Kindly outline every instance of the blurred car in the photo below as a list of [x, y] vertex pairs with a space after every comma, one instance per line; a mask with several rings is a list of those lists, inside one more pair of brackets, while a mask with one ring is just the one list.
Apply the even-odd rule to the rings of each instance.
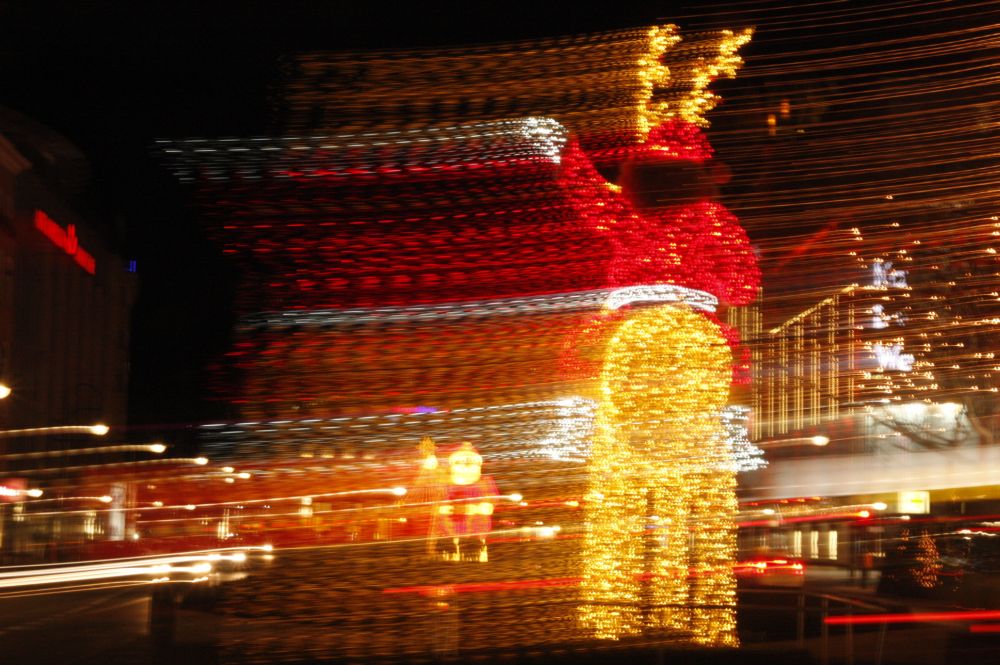
[[763, 586], [796, 587], [803, 585], [805, 566], [802, 560], [781, 553], [759, 552], [750, 556], [739, 559], [733, 568], [739, 584], [747, 586]]

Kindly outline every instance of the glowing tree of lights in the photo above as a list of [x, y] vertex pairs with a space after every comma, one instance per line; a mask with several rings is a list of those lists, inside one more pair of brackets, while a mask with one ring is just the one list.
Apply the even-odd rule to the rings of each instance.
[[597, 414], [586, 515], [589, 528], [584, 547], [581, 624], [597, 638], [617, 639], [652, 626], [690, 632], [693, 642], [715, 645], [735, 645], [735, 585], [730, 566], [735, 546], [735, 472], [720, 469], [719, 451], [704, 444], [721, 438], [722, 425], [717, 415], [728, 399], [732, 360], [729, 345], [713, 322], [681, 305], [636, 310], [611, 338], [601, 376], [602, 400]]
[[939, 551], [933, 539], [928, 532], [924, 531], [918, 539], [916, 561], [917, 566], [913, 573], [917, 586], [922, 589], [933, 589], [940, 585], [940, 578], [941, 568]]

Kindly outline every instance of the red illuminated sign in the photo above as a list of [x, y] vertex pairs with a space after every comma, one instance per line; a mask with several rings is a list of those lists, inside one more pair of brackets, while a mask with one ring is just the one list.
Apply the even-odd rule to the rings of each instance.
[[65, 229], [55, 222], [43, 211], [35, 209], [34, 220], [35, 226], [58, 247], [74, 259], [79, 266], [91, 275], [95, 274], [96, 264], [94, 257], [80, 246], [76, 233], [75, 225], [71, 224]]

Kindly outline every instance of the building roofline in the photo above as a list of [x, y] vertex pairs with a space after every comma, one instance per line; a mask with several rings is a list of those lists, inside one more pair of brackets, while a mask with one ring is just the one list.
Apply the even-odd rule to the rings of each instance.
[[15, 176], [32, 167], [32, 162], [23, 156], [13, 144], [4, 136], [0, 133], [0, 166], [11, 173]]

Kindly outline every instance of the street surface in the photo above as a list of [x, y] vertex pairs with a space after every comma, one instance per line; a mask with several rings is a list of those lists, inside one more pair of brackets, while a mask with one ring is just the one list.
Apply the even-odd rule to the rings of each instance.
[[149, 586], [139, 586], [125, 589], [28, 596], [0, 599], [0, 642], [4, 659], [11, 663], [98, 663], [128, 662], [133, 657], [144, 657], [148, 652]]
[[[396, 586], [397, 593], [383, 593], [390, 583], [403, 581], [399, 574], [407, 559], [391, 556], [374, 561], [353, 560], [348, 552], [316, 549], [280, 553], [276, 565], [260, 567], [249, 578], [224, 586], [216, 597], [207, 586], [181, 604], [173, 616], [173, 640], [155, 639], [150, 630], [151, 586], [0, 599], [0, 640], [6, 660], [16, 663], [157, 663], [258, 663], [336, 660], [370, 654], [396, 660], [436, 658], [442, 661], [473, 652], [489, 662], [512, 650], [525, 662], [586, 661], [589, 646], [572, 640], [572, 588], [555, 583], [518, 590], [478, 585], [488, 568], [439, 566], [436, 575], [453, 578], [440, 596]], [[807, 569], [802, 640], [798, 640], [796, 616], [798, 591], [786, 588], [741, 591], [741, 651], [691, 654], [681, 644], [666, 645], [665, 649], [685, 651], [685, 656], [707, 663], [873, 663], [917, 665], [959, 662], [969, 665], [994, 662], [1000, 642], [996, 635], [971, 635], [968, 622], [943, 622], [881, 626], [830, 626], [824, 639], [821, 626], [821, 595], [857, 602], [855, 613], [871, 612], [874, 605], [893, 613], [941, 610], [942, 606], [875, 595], [873, 578], [865, 589], [845, 571], [814, 566]], [[657, 662], [656, 651], [637, 643], [628, 653], [634, 662]], [[830, 616], [844, 615], [843, 602], [831, 600], [826, 609]], [[356, 584], [337, 583], [337, 570]], [[551, 562], [532, 571], [565, 565]], [[566, 649], [555, 643], [567, 639]]]

